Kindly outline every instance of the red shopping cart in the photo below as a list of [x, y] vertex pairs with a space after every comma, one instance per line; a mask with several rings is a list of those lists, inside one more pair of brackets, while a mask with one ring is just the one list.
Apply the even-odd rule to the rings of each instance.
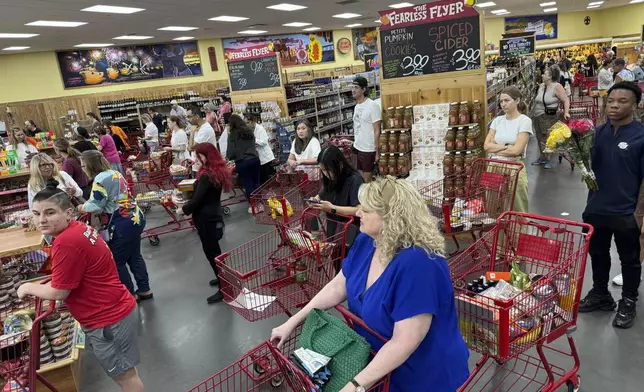
[[[321, 392], [303, 372], [288, 359], [298, 346], [298, 339], [302, 326], [299, 326], [279, 351], [268, 341], [251, 350], [236, 362], [192, 388], [187, 392], [223, 392], [262, 391], [270, 385], [273, 391]], [[347, 324], [353, 328], [358, 326], [377, 337], [384, 342], [385, 340], [372, 330], [360, 319], [341, 306], [334, 307], [342, 316]], [[387, 375], [367, 391], [388, 392], [391, 376]]]
[[[581, 223], [524, 213], [507, 212], [499, 218], [494, 228], [449, 262], [455, 293], [461, 332], [470, 349], [483, 355], [474, 371], [460, 391], [482, 391], [537, 390], [546, 392], [555, 391], [565, 383], [571, 392], [580, 386], [578, 373], [580, 362], [572, 336], [576, 326], [590, 237], [593, 230], [591, 226]], [[491, 289], [484, 286], [488, 284], [482, 276], [500, 275], [509, 272], [518, 277], [513, 286], [505, 280], [497, 282]], [[566, 334], [571, 351], [567, 352], [546, 345]], [[560, 366], [563, 360], [573, 363], [568, 371]], [[526, 353], [532, 348], [536, 349], [537, 356]], [[476, 278], [483, 282], [482, 293]], [[552, 365], [551, 359], [556, 359], [559, 365]]]
[[[35, 316], [31, 330], [7, 334], [0, 337], [0, 378], [4, 384], [4, 391], [36, 391], [38, 382], [43, 385], [53, 392], [59, 391], [53, 386], [42, 376], [37, 371], [40, 367], [40, 355], [41, 321], [50, 315], [54, 310], [56, 305], [56, 301], [50, 301], [46, 308], [43, 307], [43, 301], [35, 300]], [[48, 279], [42, 281], [43, 284], [49, 281]]]
[[299, 222], [293, 222], [289, 225], [279, 225], [273, 230], [217, 257], [215, 261], [219, 269], [220, 288], [226, 302], [240, 315], [251, 322], [272, 317], [284, 313], [288, 315], [305, 305], [335, 276], [335, 263], [343, 259], [346, 253], [347, 232], [354, 219], [348, 216], [345, 221], [332, 219], [316, 210], [308, 209], [301, 216]]
[[470, 234], [472, 241], [476, 241], [477, 235], [493, 227], [497, 218], [504, 212], [512, 210], [520, 171], [524, 169], [524, 164], [517, 162], [478, 158], [472, 162], [471, 169], [447, 176], [420, 190], [421, 195], [425, 200], [432, 215], [439, 220], [439, 225], [445, 236], [451, 238], [456, 248], [449, 256], [454, 256], [462, 251], [458, 236]]
[[251, 195], [250, 202], [255, 220], [257, 224], [272, 225], [280, 223], [297, 222], [302, 213], [307, 207], [306, 199], [316, 196], [319, 190], [319, 186], [317, 182], [311, 181], [309, 175], [303, 172], [296, 172], [290, 173], [280, 172], [270, 179], [255, 191]]
[[330, 145], [336, 146], [340, 149], [347, 160], [351, 163], [354, 168], [357, 167], [357, 154], [352, 153], [352, 149], [354, 141], [354, 135], [350, 134], [338, 134], [330, 137], [330, 139], [326, 142]]

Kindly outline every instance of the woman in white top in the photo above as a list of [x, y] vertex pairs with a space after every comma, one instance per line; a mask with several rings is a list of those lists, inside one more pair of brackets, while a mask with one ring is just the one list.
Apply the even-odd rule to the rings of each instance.
[[267, 131], [262, 125], [257, 122], [261, 119], [256, 115], [252, 114], [248, 116], [248, 124], [249, 128], [254, 130], [255, 141], [255, 145], [260, 161], [260, 184], [263, 184], [275, 174], [273, 163], [275, 156], [269, 142], [269, 137]]
[[171, 116], [168, 120], [168, 128], [172, 131], [171, 143], [171, 147], [165, 147], [164, 150], [172, 152], [174, 156], [174, 164], [181, 164], [181, 162], [190, 157], [188, 150], [188, 139], [186, 131], [182, 128], [183, 124], [180, 116]]
[[28, 156], [33, 154], [37, 154], [38, 150], [31, 144], [27, 142], [27, 138], [23, 130], [19, 128], [12, 128], [10, 133], [9, 142], [6, 148], [7, 151], [14, 150], [17, 152], [18, 159], [22, 168], [26, 168], [26, 161]]
[[148, 146], [150, 153], [157, 151], [158, 144], [159, 130], [153, 122], [151, 116], [148, 114], [143, 114], [141, 117], [142, 122], [145, 124], [144, 136], [143, 140], [145, 140]]
[[[58, 188], [66, 192], [72, 198], [76, 198], [81, 199], [83, 195], [83, 191], [72, 178], [70, 175], [63, 171], [60, 171], [56, 162], [48, 155], [43, 153], [39, 153], [32, 158], [30, 166], [30, 178], [28, 184], [28, 201], [30, 211], [33, 205], [33, 199], [35, 195], [46, 187], [47, 180], [52, 178], [59, 182]], [[79, 203], [83, 201], [79, 200]]]
[[[527, 107], [523, 100], [520, 90], [515, 87], [508, 87], [501, 92], [499, 99], [502, 110], [505, 114], [495, 118], [491, 125], [485, 141], [484, 148], [490, 158], [500, 160], [507, 160], [520, 162], [524, 160], [529, 137], [532, 133], [532, 120], [525, 114]], [[521, 212], [528, 212], [528, 182], [527, 171], [524, 169], [519, 172], [519, 176], [513, 210]]]
[[314, 175], [310, 179], [315, 181], [319, 179], [317, 168], [317, 160], [321, 150], [321, 146], [317, 138], [314, 137], [312, 128], [307, 120], [303, 120], [298, 125], [296, 131], [296, 136], [292, 143], [290, 153], [287, 164], [292, 169], [302, 165], [307, 166], [305, 167], [299, 168], [310, 175]]
[[603, 61], [603, 62], [598, 75], [598, 89], [601, 93], [602, 99], [602, 106], [599, 115], [599, 119], [598, 123], [602, 123], [605, 122], [605, 112], [607, 91], [611, 88], [614, 83], [614, 75], [613, 71], [611, 67], [613, 60], [607, 59]]
[[543, 76], [543, 82], [540, 86], [537, 92], [532, 113], [532, 119], [538, 143], [539, 143], [540, 157], [531, 165], [544, 165], [544, 169], [552, 169], [552, 164], [550, 160], [550, 154], [545, 154], [545, 144], [550, 133], [550, 128], [559, 120], [558, 111], [561, 103], [563, 104], [564, 112], [564, 119], [569, 119], [570, 100], [563, 86], [559, 83], [561, 74], [560, 68], [555, 64], [545, 69]]

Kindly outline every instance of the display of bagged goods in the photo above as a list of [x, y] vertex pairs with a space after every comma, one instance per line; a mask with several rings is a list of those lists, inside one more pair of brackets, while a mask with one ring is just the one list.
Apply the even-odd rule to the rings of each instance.
[[449, 119], [449, 104], [434, 104], [432, 105], [417, 105], [413, 106], [413, 120], [414, 124], [419, 123], [430, 121], [434, 121], [442, 123], [445, 127], [448, 123]]

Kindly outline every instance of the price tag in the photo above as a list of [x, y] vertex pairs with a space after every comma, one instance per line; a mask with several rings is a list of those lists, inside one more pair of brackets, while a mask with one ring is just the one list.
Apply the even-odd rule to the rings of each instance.
[[86, 336], [84, 332], [81, 328], [80, 324], [76, 323], [75, 344], [76, 348], [80, 349], [84, 349], [86, 344]]

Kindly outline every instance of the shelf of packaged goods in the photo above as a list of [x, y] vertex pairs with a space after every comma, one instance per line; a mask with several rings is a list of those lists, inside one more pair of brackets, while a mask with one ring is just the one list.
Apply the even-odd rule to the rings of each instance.
[[22, 169], [16, 173], [4, 175], [0, 175], [0, 180], [8, 179], [13, 178], [21, 177], [30, 175], [30, 170], [28, 169]]
[[[191, 100], [178, 100], [177, 103], [178, 105], [189, 103], [196, 103], [210, 101], [218, 99], [218, 97], [212, 97], [210, 98], [202, 98]], [[167, 103], [149, 104], [142, 104], [136, 105], [140, 108], [149, 108], [161, 106], [169, 106], [172, 104], [168, 102]], [[219, 107], [215, 108], [219, 110]]]
[[302, 120], [311, 118], [316, 117], [316, 113], [315, 112], [304, 115], [295, 117], [291, 117], [291, 119], [293, 122], [297, 122]]
[[27, 201], [23, 201], [25, 202], [20, 202], [13, 204], [4, 206], [0, 206], [0, 213], [8, 211], [15, 210], [23, 208], [27, 208], [29, 206]]
[[357, 102], [353, 101], [355, 102], [346, 103], [342, 105], [342, 109], [348, 108], [356, 106]]
[[326, 132], [335, 128], [342, 126], [343, 122], [338, 122], [330, 124], [318, 129], [316, 132], [321, 133]]
[[326, 97], [327, 96], [339, 94], [337, 90], [330, 90], [332, 91], [321, 92], [317, 92], [315, 95], [316, 98]]
[[118, 112], [132, 110], [136, 110], [136, 105], [132, 106], [130, 106], [117, 108], [107, 109], [99, 109], [99, 113], [101, 114], [106, 113]]
[[21, 193], [25, 193], [29, 190], [26, 188], [20, 188], [18, 189], [14, 189], [0, 192], [0, 196], [14, 194]]
[[314, 99], [315, 98], [315, 94], [310, 94], [308, 95], [287, 99], [287, 104], [299, 102], [307, 100]]
[[133, 118], [123, 119], [116, 120], [112, 120], [110, 121], [114, 124], [120, 123], [124, 123], [132, 121], [136, 121], [140, 120], [136, 117], [131, 117]]
[[340, 108], [339, 106], [335, 106], [335, 107], [322, 110], [318, 111], [317, 114], [320, 115], [328, 114], [330, 113], [337, 112], [341, 109]]

